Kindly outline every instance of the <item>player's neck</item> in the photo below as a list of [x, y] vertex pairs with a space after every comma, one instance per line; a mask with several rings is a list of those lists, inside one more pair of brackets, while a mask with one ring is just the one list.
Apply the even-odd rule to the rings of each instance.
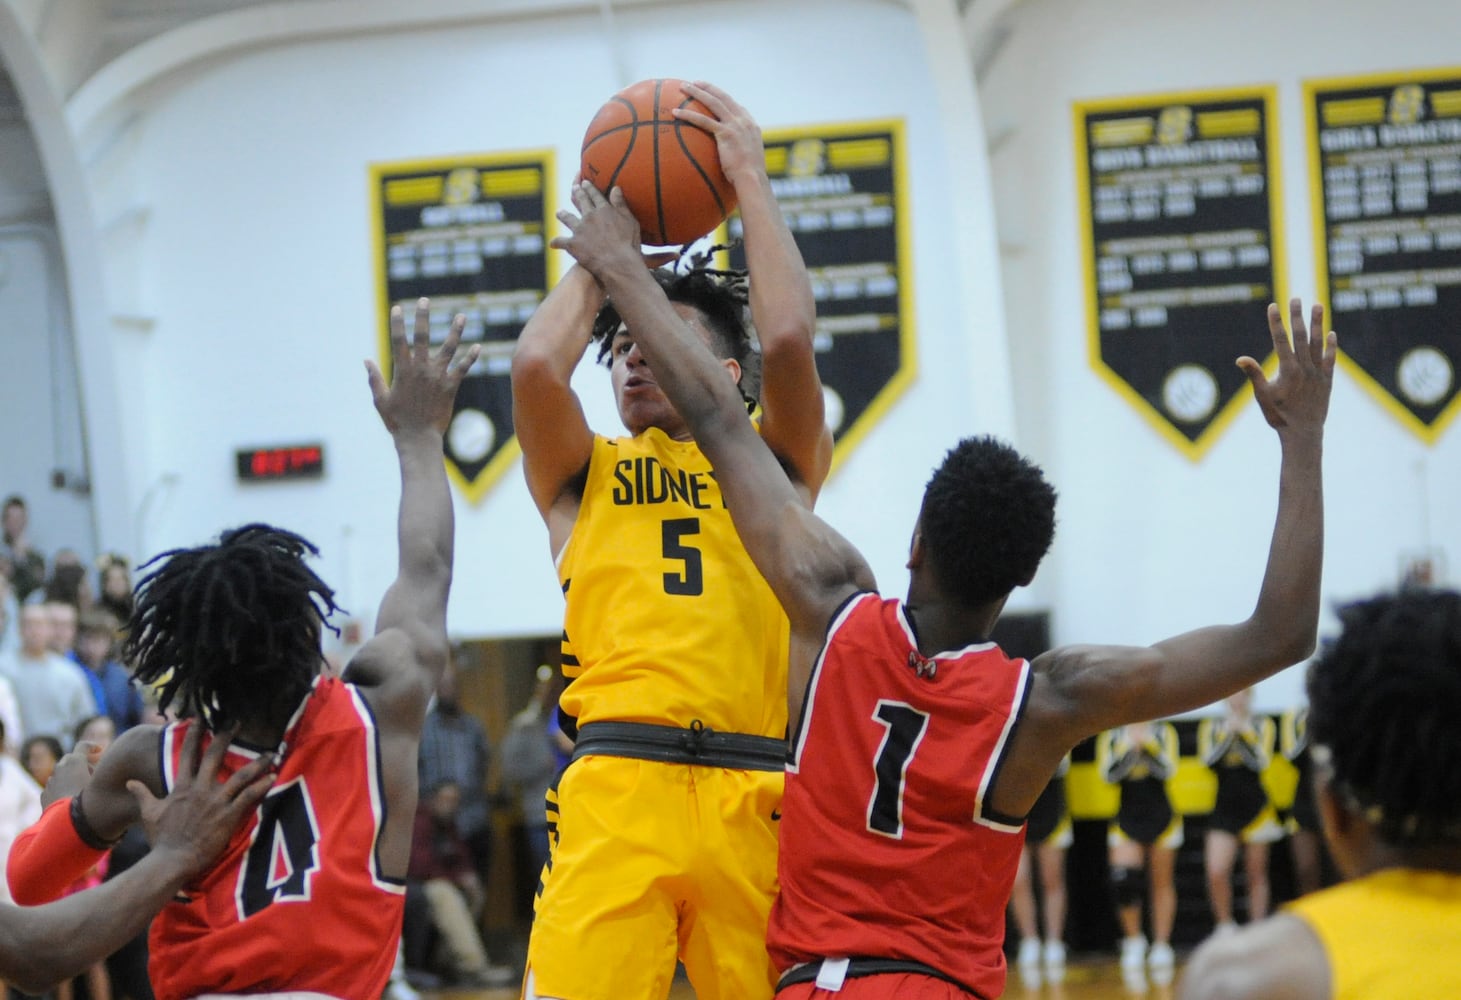
[[919, 652], [925, 656], [962, 648], [987, 641], [1004, 602], [995, 607], [973, 610], [931, 597], [918, 598], [911, 589], [905, 607], [909, 622], [913, 628]]
[[1367, 875], [1385, 869], [1397, 868], [1443, 872], [1454, 875], [1461, 875], [1461, 845], [1452, 843], [1410, 847], [1399, 847], [1376, 840], [1372, 843], [1362, 864], [1361, 875]]

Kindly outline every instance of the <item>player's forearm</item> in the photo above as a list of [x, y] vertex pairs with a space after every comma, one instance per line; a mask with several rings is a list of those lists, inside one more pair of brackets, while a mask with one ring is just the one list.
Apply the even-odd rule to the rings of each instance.
[[191, 873], [178, 857], [154, 851], [118, 877], [94, 888], [43, 906], [30, 908], [2, 907], [0, 915], [0, 980], [11, 982], [28, 994], [40, 995], [59, 982], [70, 979], [113, 953], [146, 929], [155, 914], [182, 889]]
[[1324, 534], [1322, 471], [1322, 428], [1281, 436], [1282, 450], [1278, 511], [1259, 598], [1250, 622], [1251, 630], [1273, 666], [1285, 666], [1307, 657], [1314, 649], [1319, 613]]
[[400, 431], [393, 435], [400, 465], [402, 488], [398, 517], [398, 547], [401, 579], [423, 595], [429, 594], [441, 607], [441, 615], [445, 615], [445, 596], [452, 574], [454, 527], [454, 513], [443, 461], [442, 433], [433, 428]]
[[751, 311], [763, 352], [772, 355], [787, 347], [809, 349], [815, 323], [815, 305], [811, 284], [802, 255], [777, 203], [765, 170], [747, 170], [732, 179], [736, 190], [743, 227], [747, 266], [752, 278], [749, 289]]
[[513, 361], [513, 381], [515, 386], [526, 376], [552, 378], [567, 385], [583, 354], [594, 319], [605, 300], [605, 294], [590, 273], [575, 264], [541, 302], [519, 335]]

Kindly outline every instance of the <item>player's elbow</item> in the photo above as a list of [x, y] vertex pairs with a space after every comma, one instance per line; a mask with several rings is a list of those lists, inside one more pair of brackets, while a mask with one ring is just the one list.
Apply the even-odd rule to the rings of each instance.
[[1307, 659], [1315, 651], [1317, 640], [1317, 625], [1287, 616], [1255, 616], [1247, 625], [1252, 638], [1251, 646], [1268, 665], [1276, 669], [1281, 669]]
[[772, 367], [782, 360], [783, 353], [811, 355], [813, 350], [813, 339], [815, 331], [815, 313], [813, 309], [803, 310], [791, 309], [765, 324], [758, 324], [756, 332], [765, 364]]
[[511, 359], [510, 380], [515, 393], [532, 390], [537, 386], [565, 384], [567, 380], [563, 374], [564, 363], [545, 346], [532, 341], [520, 339]]

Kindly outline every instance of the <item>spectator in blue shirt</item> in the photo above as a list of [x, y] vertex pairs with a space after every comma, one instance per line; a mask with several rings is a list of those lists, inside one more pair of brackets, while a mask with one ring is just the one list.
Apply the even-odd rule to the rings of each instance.
[[111, 616], [100, 612], [89, 612], [82, 616], [72, 657], [83, 670], [95, 697], [98, 711], [110, 717], [118, 735], [140, 722], [144, 711], [143, 699], [128, 670], [114, 659], [117, 624]]

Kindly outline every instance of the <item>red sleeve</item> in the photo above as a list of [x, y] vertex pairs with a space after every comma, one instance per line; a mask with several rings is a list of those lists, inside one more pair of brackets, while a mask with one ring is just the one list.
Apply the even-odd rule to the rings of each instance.
[[106, 853], [106, 848], [93, 847], [82, 838], [72, 817], [72, 798], [64, 798], [53, 803], [45, 809], [40, 819], [16, 837], [10, 852], [6, 873], [13, 900], [23, 906], [33, 906], [59, 899], [72, 883], [87, 873]]

